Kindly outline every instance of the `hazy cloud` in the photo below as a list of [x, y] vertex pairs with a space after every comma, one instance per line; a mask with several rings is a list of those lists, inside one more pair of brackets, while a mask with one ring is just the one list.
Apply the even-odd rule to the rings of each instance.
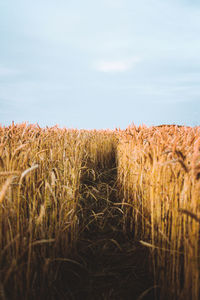
[[[131, 0], [104, 0], [97, 2], [90, 0], [81, 1], [51, 0], [36, 1], [17, 0], [0, 0], [0, 34], [1, 38], [0, 57], [0, 123], [28, 120], [32, 122], [42, 121], [43, 125], [48, 124], [61, 123], [68, 126], [97, 127], [125, 126], [132, 122], [142, 123], [184, 122], [193, 123], [199, 121], [198, 117], [200, 110], [200, 38], [200, 5], [198, 0], [145, 0], [141, 1]], [[105, 116], [105, 105], [108, 109]]]
[[134, 67], [134, 65], [140, 62], [142, 58], [136, 57], [133, 58], [124, 60], [119, 60], [109, 61], [103, 60], [99, 61], [95, 64], [95, 68], [97, 71], [104, 72], [124, 72], [130, 70]]
[[0, 64], [0, 76], [5, 76], [16, 75], [20, 74], [20, 71], [18, 70], [7, 67], [4, 66]]

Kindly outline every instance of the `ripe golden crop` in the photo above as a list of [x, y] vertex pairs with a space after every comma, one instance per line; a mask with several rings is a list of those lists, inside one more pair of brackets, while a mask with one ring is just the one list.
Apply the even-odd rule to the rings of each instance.
[[[41, 290], [45, 285], [45, 278], [55, 278], [59, 271], [59, 267], [55, 268], [55, 262], [69, 260], [70, 253], [75, 250], [80, 231], [80, 217], [82, 208], [80, 204], [82, 189], [82, 183], [85, 177], [89, 178], [91, 182], [96, 180], [96, 170], [109, 168], [112, 161], [116, 160], [117, 166], [117, 176], [118, 196], [123, 216], [124, 231], [130, 231], [134, 240], [138, 240], [144, 247], [148, 247], [150, 251], [149, 265], [155, 280], [155, 286], [159, 287], [160, 299], [165, 299], [167, 294], [172, 299], [184, 299], [198, 300], [200, 293], [200, 152], [200, 127], [163, 126], [159, 127], [131, 126], [125, 130], [108, 130], [96, 131], [61, 129], [57, 127], [47, 128], [41, 128], [37, 125], [12, 125], [8, 127], [0, 127], [0, 252], [1, 289], [12, 296], [16, 295], [30, 297], [39, 269], [41, 273]], [[13, 287], [11, 292], [9, 286]]]

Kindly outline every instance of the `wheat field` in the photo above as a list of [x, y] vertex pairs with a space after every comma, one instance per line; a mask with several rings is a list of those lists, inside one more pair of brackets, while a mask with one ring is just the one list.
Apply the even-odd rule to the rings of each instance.
[[132, 125], [125, 130], [82, 130], [53, 127], [40, 128], [38, 125], [18, 124], [13, 123], [9, 126], [0, 127], [0, 267], [0, 299], [150, 299], [185, 299], [198, 300], [200, 296], [200, 127], [171, 126], [167, 125], [151, 127]]

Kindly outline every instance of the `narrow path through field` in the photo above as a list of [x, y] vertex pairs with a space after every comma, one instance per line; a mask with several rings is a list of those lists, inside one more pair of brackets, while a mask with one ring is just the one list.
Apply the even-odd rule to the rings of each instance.
[[149, 293], [143, 297], [142, 295], [149, 287], [153, 286], [153, 281], [148, 272], [148, 266], [149, 252], [132, 239], [131, 234], [125, 234], [123, 228], [123, 212], [118, 204], [122, 200], [118, 199], [117, 186], [117, 173], [115, 161], [108, 169], [98, 168], [88, 173], [82, 182], [82, 189], [81, 193], [83, 198], [81, 202], [80, 217], [80, 227], [82, 230], [80, 234], [77, 246], [77, 255], [87, 271], [78, 274], [79, 278], [75, 291], [72, 291], [74, 299], [117, 299], [126, 300], [133, 299], [151, 299], [153, 296]]

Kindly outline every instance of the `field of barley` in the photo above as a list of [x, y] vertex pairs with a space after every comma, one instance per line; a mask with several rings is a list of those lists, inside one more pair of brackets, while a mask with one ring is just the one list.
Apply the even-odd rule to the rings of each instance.
[[127, 300], [131, 299], [192, 300], [200, 300], [200, 127], [192, 127], [169, 125], [149, 127], [132, 125], [125, 130], [82, 130], [53, 127], [40, 128], [38, 125], [18, 124], [13, 123], [9, 126], [0, 126], [0, 300], [58, 299], [65, 300], [99, 299]]

